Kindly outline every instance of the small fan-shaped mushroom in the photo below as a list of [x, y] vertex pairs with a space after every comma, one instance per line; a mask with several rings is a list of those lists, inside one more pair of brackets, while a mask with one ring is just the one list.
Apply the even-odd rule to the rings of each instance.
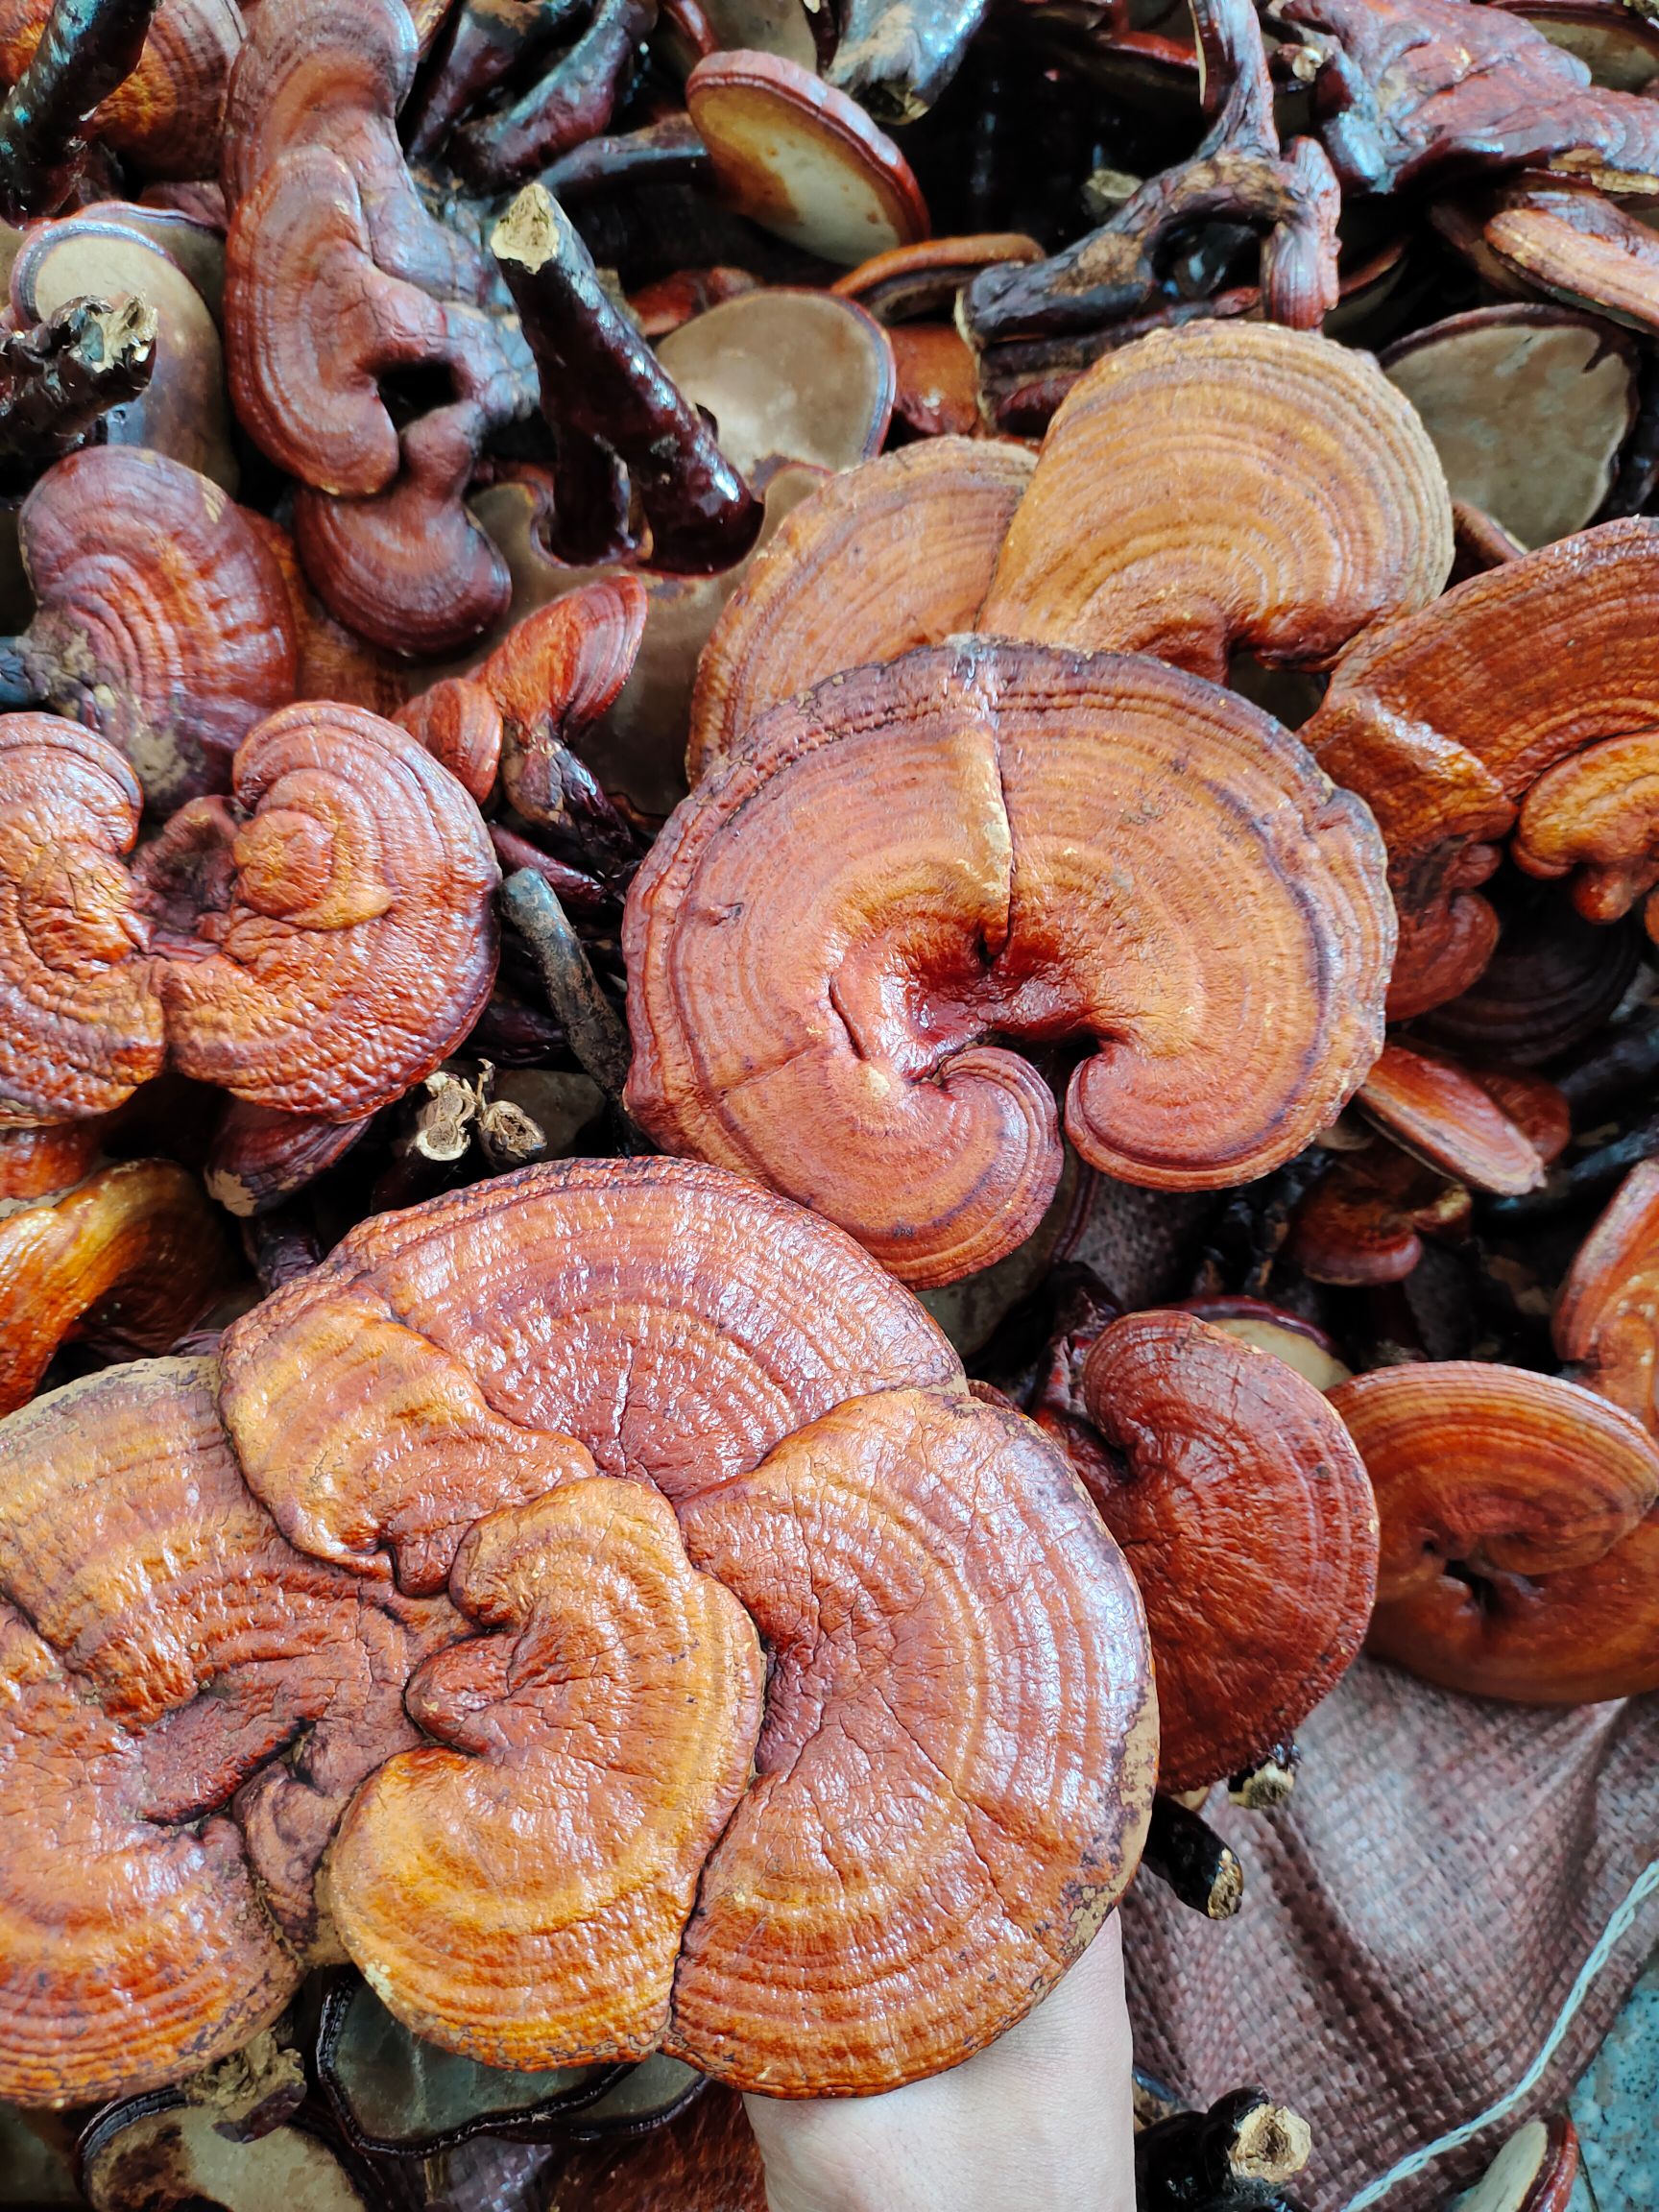
[[[1360, 1108], [1401, 1143], [1447, 1176], [1479, 1189], [1511, 1195], [1537, 1188], [1544, 1179], [1547, 1159], [1566, 1142], [1568, 1127], [1561, 1126], [1558, 1141], [1548, 1154], [1480, 1079], [1445, 1057], [1394, 1042], [1385, 1046], [1358, 1089]], [[1516, 1075], [1508, 1080], [1524, 1089], [1531, 1082], [1547, 1093], [1540, 1079]]]
[[1423, 1257], [1423, 1238], [1454, 1238], [1466, 1233], [1473, 1207], [1467, 1190], [1390, 1143], [1376, 1143], [1359, 1152], [1339, 1157], [1296, 1207], [1284, 1251], [1315, 1282], [1346, 1286], [1405, 1281]]
[[648, 599], [640, 581], [624, 571], [584, 586], [517, 624], [477, 672], [477, 683], [493, 701], [501, 717], [501, 774], [508, 801], [532, 822], [558, 818], [562, 810], [553, 750], [598, 722], [615, 702], [634, 665], [648, 617]]
[[1437, 457], [1417, 416], [1368, 357], [1310, 334], [1262, 324], [1210, 322], [1153, 333], [1099, 361], [1075, 386], [1050, 425], [1028, 493], [1015, 516], [977, 629], [1058, 644], [1150, 652], [1220, 681], [1232, 650], [1246, 650], [1264, 662], [1322, 666], [1370, 623], [1426, 606], [1443, 585], [1453, 556], [1451, 502]]
[[1496, 938], [1496, 917], [1473, 890], [1497, 865], [1491, 843], [1512, 828], [1518, 805], [1545, 773], [1596, 742], [1659, 723], [1659, 626], [1648, 613], [1659, 597], [1659, 528], [1645, 518], [1607, 522], [1464, 581], [1432, 606], [1382, 623], [1356, 641], [1337, 665], [1321, 707], [1300, 733], [1328, 772], [1369, 803], [1388, 846], [1391, 882], [1401, 918], [1401, 950], [1390, 993], [1390, 1013], [1401, 1019], [1442, 1003], [1469, 987], [1484, 967]]
[[417, 2032], [493, 2065], [528, 2069], [648, 2055], [665, 2032], [681, 1942], [706, 1861], [745, 1791], [760, 1722], [766, 1665], [754, 1626], [735, 1596], [688, 1561], [672, 1508], [652, 1490], [590, 1478], [476, 1522], [460, 1548], [450, 1580], [455, 1600], [487, 1633], [428, 1661], [409, 1686], [410, 1709], [437, 1743], [390, 1762], [356, 1797], [328, 1858], [325, 1893], [344, 1943], [388, 2006]]
[[[1624, 736], [1606, 738], [1544, 773], [1522, 803], [1512, 848], [1517, 862], [1530, 873], [1547, 878], [1572, 874], [1571, 895], [1577, 910], [1593, 923], [1615, 921], [1659, 883], [1659, 730], [1646, 730]], [[1659, 938], [1659, 902], [1649, 898], [1643, 913], [1649, 936]]]
[[767, 1644], [771, 1676], [755, 1782], [707, 1865], [676, 1982], [669, 2047], [717, 2077], [769, 2095], [865, 2091], [917, 2078], [970, 2055], [1021, 2016], [1080, 1953], [1124, 1887], [1149, 1815], [1156, 1735], [1141, 1610], [1129, 1575], [1053, 1447], [1022, 1417], [953, 1390], [898, 1390], [846, 1403], [781, 1443], [754, 1473], [708, 1490], [680, 1508], [690, 1557], [741, 1598]]
[[1121, 1179], [1163, 1189], [1204, 1189], [1249, 1179], [1288, 1159], [1335, 1115], [1376, 1055], [1392, 928], [1370, 822], [1313, 775], [1297, 742], [1237, 697], [1143, 658], [1071, 655], [981, 637], [838, 677], [761, 719], [738, 754], [684, 803], [631, 886], [624, 927], [634, 1049], [628, 1108], [661, 1143], [761, 1176], [847, 1226], [906, 1282], [937, 1286], [993, 1262], [1030, 1235], [1056, 1187], [1062, 1153], [1049, 1084], [1005, 1043], [1093, 1047], [1068, 1085], [1067, 1129], [1083, 1159]]
[[162, 1068], [165, 1047], [161, 1006], [145, 952], [150, 931], [123, 860], [137, 837], [141, 792], [128, 761], [102, 737], [53, 716], [18, 714], [0, 717], [0, 1123], [17, 1125], [83, 1118], [110, 1110]]
[[[163, 0], [151, 15], [136, 66], [92, 112], [88, 132], [130, 159], [145, 177], [197, 179], [213, 175], [217, 166], [227, 79], [244, 33], [235, 0]], [[5, 0], [0, 9], [0, 81], [15, 83], [32, 56], [50, 11], [50, 0]]]
[[1458, 1361], [1384, 1367], [1339, 1385], [1331, 1399], [1359, 1448], [1376, 1493], [1382, 1531], [1377, 1608], [1367, 1641], [1368, 1649], [1449, 1689], [1532, 1703], [1580, 1703], [1641, 1694], [1659, 1686], [1659, 1451], [1631, 1415], [1571, 1382], [1494, 1364]]
[[1108, 1484], [1094, 1460], [1090, 1494], [1127, 1555], [1146, 1607], [1157, 1676], [1161, 1729], [1160, 1788], [1172, 1792], [1197, 1788], [1251, 1767], [1290, 1735], [1346, 1670], [1363, 1641], [1376, 1585], [1378, 1514], [1358, 1454], [1322, 1394], [1282, 1360], [1188, 1313], [1136, 1313], [1108, 1327], [1090, 1354], [1083, 1374], [1083, 1398], [1096, 1429], [1127, 1460]]
[[256, 721], [294, 697], [298, 655], [289, 599], [277, 565], [261, 534], [215, 484], [165, 456], [134, 447], [86, 448], [55, 465], [29, 494], [18, 517], [23, 558], [38, 605], [28, 629], [14, 644], [33, 694], [109, 738], [132, 760], [149, 805], [161, 809], [228, 781], [230, 757]]
[[132, 1352], [164, 1352], [198, 1322], [233, 1275], [223, 1228], [195, 1178], [170, 1161], [140, 1160], [105, 1167], [69, 1190], [0, 1212], [0, 1415], [28, 1401], [61, 1341], [80, 1326], [110, 1334]]
[[499, 871], [473, 802], [404, 730], [359, 709], [311, 701], [268, 718], [235, 757], [233, 797], [246, 817], [230, 850], [235, 872], [226, 910], [204, 917], [201, 950], [168, 963], [160, 979], [174, 1065], [252, 1102], [349, 1121], [394, 1100], [433, 1070], [469, 1026], [488, 997], [497, 960], [492, 901]]
[[1659, 1164], [1649, 1161], [1635, 1166], [1580, 1247], [1558, 1294], [1552, 1324], [1556, 1353], [1573, 1366], [1575, 1378], [1625, 1409], [1651, 1432], [1659, 1433]]
[[730, 754], [763, 709], [842, 669], [885, 661], [970, 628], [988, 590], [998, 553], [1035, 466], [1026, 449], [1014, 444], [940, 438], [891, 453], [835, 476], [798, 507], [755, 560], [713, 630], [701, 659], [692, 703], [686, 772], [693, 782]]

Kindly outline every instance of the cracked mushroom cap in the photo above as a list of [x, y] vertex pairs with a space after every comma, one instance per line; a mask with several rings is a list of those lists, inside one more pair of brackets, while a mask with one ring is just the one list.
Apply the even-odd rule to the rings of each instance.
[[168, 962], [160, 977], [173, 1062], [182, 1073], [219, 1085], [249, 1102], [349, 1121], [394, 1100], [431, 1071], [478, 1016], [494, 977], [497, 944], [493, 900], [499, 874], [483, 822], [462, 786], [405, 730], [356, 708], [308, 701], [268, 718], [235, 757], [233, 795], [242, 819], [229, 849], [234, 874], [226, 909], [204, 917], [199, 950]]
[[0, 1124], [17, 1126], [91, 1117], [121, 1104], [139, 1084], [160, 1071], [164, 1056], [162, 1012], [146, 958], [150, 925], [138, 911], [125, 861], [137, 837], [142, 801], [138, 783], [126, 758], [102, 737], [55, 716], [27, 713], [0, 716]]
[[1659, 721], [1659, 527], [1643, 517], [1603, 523], [1466, 580], [1432, 606], [1380, 624], [1357, 641], [1338, 662], [1321, 707], [1300, 733], [1328, 773], [1369, 804], [1388, 847], [1391, 883], [1401, 918], [1401, 947], [1390, 995], [1390, 1014], [1402, 1020], [1455, 998], [1479, 976], [1496, 945], [1497, 917], [1474, 889], [1498, 864], [1494, 844], [1514, 827], [1518, 805], [1548, 772], [1604, 739], [1627, 736]]
[[415, 1736], [401, 1706], [402, 1682], [424, 1649], [462, 1631], [446, 1601], [416, 1605], [292, 1551], [243, 1485], [216, 1412], [214, 1361], [165, 1359], [109, 1371], [44, 1397], [9, 1419], [0, 1458], [0, 1647], [9, 1692], [0, 1710], [0, 1792], [12, 1842], [0, 1876], [0, 2094], [26, 2104], [74, 2104], [178, 2078], [242, 2045], [286, 2003], [302, 1974], [314, 1862], [358, 1780]]
[[848, 1228], [904, 1281], [932, 1287], [993, 1263], [1036, 1228], [1061, 1172], [1059, 1120], [1048, 1079], [1016, 1049], [1086, 1051], [1067, 1083], [1066, 1130], [1084, 1160], [1119, 1179], [1160, 1189], [1211, 1189], [1251, 1179], [1290, 1158], [1335, 1116], [1377, 1055], [1393, 923], [1370, 819], [1313, 772], [1299, 743], [1238, 697], [1142, 657], [1086, 656], [977, 637], [837, 677], [762, 718], [738, 753], [682, 804], [632, 884], [624, 923], [634, 1047], [628, 1108], [661, 1145], [757, 1175]]
[[1088, 1356], [1081, 1387], [1090, 1417], [1123, 1461], [1108, 1483], [1098, 1456], [1090, 1463], [1090, 1495], [1126, 1553], [1146, 1608], [1157, 1673], [1161, 1726], [1160, 1787], [1168, 1792], [1196, 1789], [1251, 1767], [1286, 1739], [1339, 1678], [1364, 1641], [1377, 1584], [1377, 1509], [1359, 1455], [1323, 1394], [1283, 1360], [1189, 1313], [1155, 1311], [1133, 1314], [1108, 1327]]
[[1238, 650], [1268, 663], [1325, 666], [1368, 624], [1423, 607], [1441, 589], [1453, 559], [1451, 501], [1437, 456], [1416, 414], [1367, 355], [1271, 324], [1207, 322], [1155, 332], [1104, 357], [1079, 380], [1052, 421], [975, 627], [983, 632], [1089, 649], [1149, 652], [1219, 682]]
[[1659, 1164], [1647, 1160], [1633, 1168], [1582, 1244], [1558, 1293], [1552, 1323], [1554, 1345], [1561, 1358], [1572, 1363], [1575, 1379], [1627, 1410], [1652, 1433], [1659, 1433]]
[[22, 554], [37, 608], [18, 650], [38, 696], [116, 744], [133, 764], [149, 805], [162, 809], [227, 782], [230, 757], [256, 721], [294, 697], [298, 646], [289, 598], [277, 563], [255, 524], [213, 482], [162, 454], [135, 447], [92, 446], [55, 465], [25, 499], [18, 519]]
[[1539, 1704], [1575, 1704], [1642, 1694], [1659, 1686], [1659, 1451], [1632, 1415], [1569, 1381], [1494, 1364], [1455, 1361], [1381, 1368], [1338, 1386], [1330, 1397], [1360, 1451], [1376, 1493], [1382, 1534], [1377, 1604], [1366, 1647], [1429, 1681], [1468, 1694]]

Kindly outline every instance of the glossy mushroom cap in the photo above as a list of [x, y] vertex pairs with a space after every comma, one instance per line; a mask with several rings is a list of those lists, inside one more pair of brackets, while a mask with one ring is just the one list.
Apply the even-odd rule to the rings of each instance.
[[148, 805], [163, 809], [228, 782], [230, 757], [256, 721], [294, 697], [298, 668], [296, 634], [281, 573], [257, 526], [209, 480], [159, 453], [107, 445], [85, 449], [57, 464], [31, 493], [19, 513], [19, 540], [37, 609], [18, 651], [37, 695], [115, 743], [134, 766]]
[[1521, 806], [1513, 845], [1514, 858], [1530, 873], [1548, 878], [1570, 875], [1572, 902], [1586, 919], [1601, 925], [1615, 920], [1647, 898], [1644, 918], [1649, 937], [1659, 937], [1659, 902], [1647, 897], [1659, 879], [1659, 731], [1646, 730], [1629, 735], [1607, 738], [1548, 771], [1532, 785]]
[[[1548, 1152], [1481, 1080], [1446, 1057], [1393, 1042], [1385, 1046], [1359, 1088], [1358, 1102], [1365, 1113], [1407, 1148], [1433, 1167], [1475, 1188], [1511, 1195], [1537, 1188], [1544, 1180], [1547, 1159], [1564, 1143], [1569, 1133], [1563, 1101], [1557, 1140]], [[1541, 1079], [1516, 1075], [1507, 1080], [1519, 1087], [1514, 1102], [1525, 1112], [1520, 1095], [1534, 1087], [1543, 1095], [1552, 1089]]]
[[1552, 1325], [1556, 1353], [1573, 1366], [1575, 1378], [1632, 1414], [1652, 1433], [1659, 1434], [1659, 1165], [1647, 1160], [1632, 1169], [1580, 1248], [1557, 1296]]
[[1094, 1460], [1090, 1494], [1129, 1557], [1146, 1610], [1157, 1673], [1161, 1726], [1160, 1787], [1168, 1792], [1195, 1789], [1249, 1767], [1286, 1740], [1344, 1671], [1363, 1642], [1376, 1585], [1377, 1514], [1363, 1464], [1322, 1393], [1280, 1359], [1190, 1314], [1160, 1311], [1130, 1315], [1107, 1328], [1088, 1357], [1082, 1397], [1095, 1427], [1127, 1462], [1109, 1483]]
[[1530, 1703], [1574, 1704], [1644, 1694], [1659, 1684], [1659, 1450], [1632, 1416], [1572, 1382], [1502, 1365], [1458, 1361], [1384, 1367], [1340, 1385], [1330, 1397], [1360, 1451], [1375, 1489], [1382, 1528], [1378, 1601], [1366, 1647], [1448, 1689]]
[[[628, 1108], [662, 1145], [757, 1174], [845, 1225], [905, 1281], [936, 1286], [995, 1262], [1035, 1229], [1061, 1171], [1058, 1119], [1048, 1081], [1009, 1045], [1085, 1049], [1067, 1086], [1066, 1128], [1084, 1160], [1123, 1180], [1162, 1189], [1212, 1188], [1249, 1179], [1288, 1159], [1336, 1114], [1377, 1054], [1392, 926], [1370, 821], [1313, 774], [1297, 741], [1237, 697], [1143, 658], [1073, 655], [987, 638], [962, 640], [833, 679], [753, 726], [743, 749], [681, 805], [632, 884], [624, 926], [634, 1047]], [[1136, 824], [1136, 866], [1118, 866], [1123, 820]]]
[[1077, 384], [1050, 424], [1030, 489], [1015, 517], [976, 628], [989, 633], [1094, 649], [1150, 652], [1219, 682], [1237, 649], [1270, 663], [1325, 666], [1368, 624], [1425, 606], [1438, 592], [1452, 565], [1452, 510], [1439, 462], [1417, 416], [1368, 357], [1310, 334], [1264, 324], [1206, 322], [1153, 333], [1102, 358]]
[[1498, 926], [1491, 909], [1473, 890], [1498, 863], [1493, 844], [1514, 827], [1517, 806], [1546, 773], [1603, 738], [1622, 736], [1659, 719], [1659, 630], [1647, 613], [1659, 590], [1659, 528], [1645, 518], [1604, 523], [1465, 581], [1431, 607], [1378, 625], [1343, 655], [1319, 709], [1301, 733], [1329, 774], [1368, 801], [1384, 836], [1403, 932], [1389, 1009], [1399, 1019], [1443, 1003], [1474, 983], [1493, 951]]
[[[87, 132], [128, 157], [144, 177], [196, 180], [213, 174], [217, 164], [228, 75], [244, 34], [236, 0], [162, 0], [151, 18], [136, 66], [92, 112]], [[0, 11], [0, 79], [11, 84], [23, 73], [50, 12], [50, 0], [6, 0]]]
[[1423, 1238], [1453, 1239], [1467, 1233], [1473, 1206], [1467, 1190], [1389, 1142], [1377, 1142], [1358, 1152], [1339, 1155], [1294, 1210], [1284, 1253], [1316, 1283], [1356, 1286], [1405, 1281], [1423, 1258]]

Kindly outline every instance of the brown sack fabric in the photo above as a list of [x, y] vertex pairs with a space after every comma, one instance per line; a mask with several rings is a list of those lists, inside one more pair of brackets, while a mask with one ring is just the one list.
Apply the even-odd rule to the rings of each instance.
[[[1363, 1658], [1299, 1733], [1305, 1758], [1293, 1799], [1273, 1817], [1238, 1811], [1217, 1791], [1206, 1813], [1246, 1862], [1246, 1902], [1236, 1920], [1211, 1926], [1147, 1879], [1137, 1883], [1123, 1910], [1137, 2060], [1201, 2105], [1241, 2082], [1261, 2082], [1304, 2114], [1313, 2129], [1314, 2160], [1294, 2191], [1314, 2212], [1334, 2212], [1407, 2154], [1478, 2114], [1515, 2086], [1543, 2047], [1581, 1967], [1627, 1891], [1659, 1851], [1659, 1695], [1571, 1710], [1524, 1708], [1455, 1696]], [[1386, 2193], [1380, 2212], [1419, 2212], [1471, 2180], [1522, 2118], [1559, 2106], [1599, 2045], [1659, 1936], [1659, 1895], [1648, 1895], [1583, 2000], [1536, 2089], [1503, 2120]]]

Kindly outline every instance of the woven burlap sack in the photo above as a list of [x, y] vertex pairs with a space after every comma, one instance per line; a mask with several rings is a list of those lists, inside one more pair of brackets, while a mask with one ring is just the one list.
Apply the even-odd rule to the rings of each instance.
[[[1137, 2059], [1200, 2104], [1243, 2082], [1261, 2083], [1304, 2113], [1314, 2130], [1314, 2160], [1299, 2192], [1313, 2212], [1335, 2212], [1406, 2155], [1479, 2114], [1516, 2086], [1550, 2039], [1584, 1964], [1633, 1885], [1659, 1854], [1659, 1696], [1558, 1712], [1456, 1697], [1363, 1659], [1299, 1732], [1306, 1758], [1291, 1803], [1272, 1817], [1239, 1812], [1217, 1791], [1207, 1814], [1246, 1862], [1248, 1893], [1236, 1920], [1211, 1926], [1143, 1876], [1123, 1909]], [[1659, 1938], [1659, 1894], [1640, 1907], [1571, 2018], [1537, 2087], [1501, 2122], [1385, 2194], [1381, 2212], [1418, 2212], [1471, 2179], [1521, 2117], [1561, 2106]]]

